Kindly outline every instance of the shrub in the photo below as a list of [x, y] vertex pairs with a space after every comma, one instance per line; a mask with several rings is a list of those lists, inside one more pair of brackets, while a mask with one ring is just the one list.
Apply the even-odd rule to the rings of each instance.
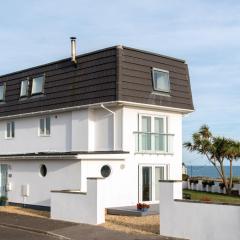
[[3, 196], [1, 197], [0, 198], [0, 202], [7, 202], [8, 200], [8, 198], [4, 196]]
[[208, 186], [210, 187], [216, 184], [215, 183], [213, 180], [212, 180], [208, 180]]
[[198, 184], [198, 179], [191, 179], [189, 180], [190, 184], [194, 183], [192, 184]]
[[[223, 190], [225, 187], [225, 185], [222, 181], [220, 184], [219, 182], [219, 187]], [[232, 182], [232, 187], [233, 189], [234, 185]]]
[[208, 180], [203, 180], [202, 183], [203, 187], [205, 188], [208, 184]]
[[186, 174], [182, 174], [182, 179], [183, 181], [187, 181], [189, 178], [190, 177]]

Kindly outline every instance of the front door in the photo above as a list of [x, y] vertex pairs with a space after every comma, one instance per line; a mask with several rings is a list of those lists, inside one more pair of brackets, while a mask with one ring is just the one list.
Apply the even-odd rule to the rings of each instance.
[[166, 165], [139, 165], [139, 202], [152, 202], [159, 201], [160, 198], [159, 193], [159, 180], [162, 180], [167, 179], [167, 173], [168, 169]]
[[0, 164], [0, 196], [4, 196], [7, 197], [7, 183], [8, 169], [8, 165], [4, 164]]

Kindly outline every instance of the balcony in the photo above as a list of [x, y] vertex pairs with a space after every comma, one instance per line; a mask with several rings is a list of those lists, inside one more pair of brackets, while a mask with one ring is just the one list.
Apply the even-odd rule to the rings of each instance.
[[136, 145], [135, 151], [138, 153], [148, 153], [167, 154], [173, 154], [173, 144], [174, 134], [169, 134], [153, 133], [147, 132], [149, 133], [143, 132], [134, 132], [135, 138], [135, 147]]

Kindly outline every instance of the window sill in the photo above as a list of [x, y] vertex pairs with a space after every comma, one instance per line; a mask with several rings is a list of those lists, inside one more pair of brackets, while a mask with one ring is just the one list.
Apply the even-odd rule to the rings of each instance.
[[151, 151], [141, 151], [133, 153], [136, 155], [139, 154], [143, 155], [144, 154], [149, 154], [154, 155], [152, 154], [157, 155], [174, 155], [174, 153], [170, 152], [159, 152], [155, 151], [157, 152]]
[[51, 137], [51, 135], [37, 135], [40, 137]]
[[15, 138], [13, 137], [5, 137], [5, 140], [13, 140]]
[[155, 95], [157, 95], [167, 97], [171, 97], [170, 92], [163, 92], [155, 90], [150, 94]]

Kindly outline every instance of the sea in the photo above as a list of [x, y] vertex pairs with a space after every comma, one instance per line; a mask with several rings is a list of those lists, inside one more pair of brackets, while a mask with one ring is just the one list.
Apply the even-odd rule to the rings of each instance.
[[[189, 166], [188, 164], [187, 169], [187, 171], [189, 176], [204, 176], [214, 178], [219, 178], [219, 176], [217, 170], [212, 166]], [[238, 177], [240, 177], [240, 166], [233, 166], [233, 176]], [[225, 166], [225, 172], [228, 177], [229, 175], [229, 170], [230, 170], [229, 166]]]

